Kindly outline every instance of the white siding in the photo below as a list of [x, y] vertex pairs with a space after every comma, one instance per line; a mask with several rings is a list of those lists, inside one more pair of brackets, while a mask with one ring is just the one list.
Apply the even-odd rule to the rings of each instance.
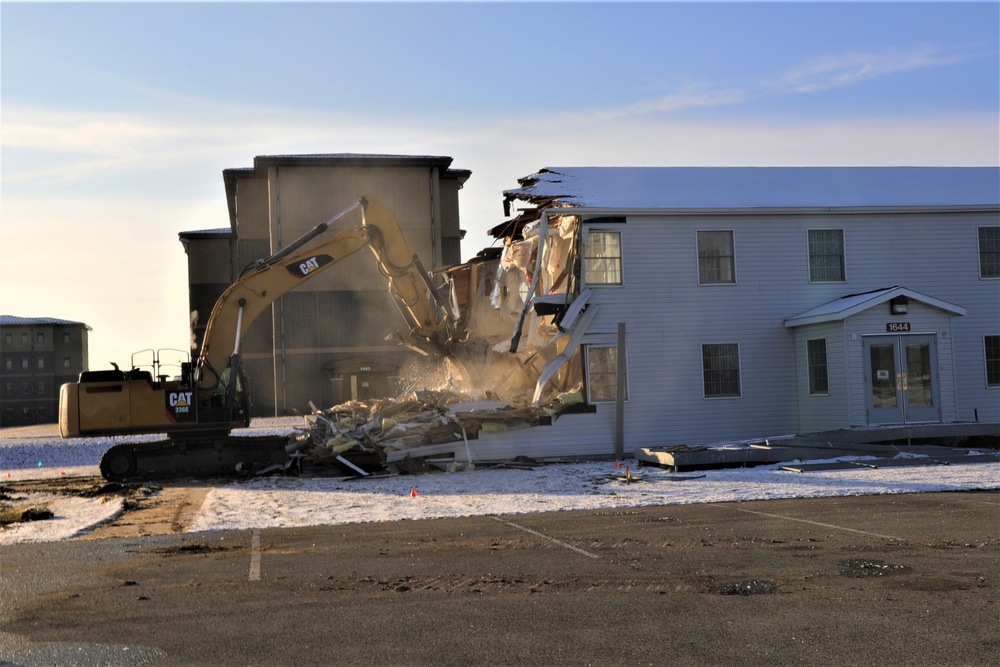
[[[594, 287], [590, 303], [601, 308], [583, 344], [614, 344], [617, 322], [627, 322], [629, 398], [625, 408], [625, 453], [630, 454], [636, 448], [754, 438], [858, 426], [866, 424], [862, 335], [884, 332], [889, 306], [882, 304], [842, 322], [787, 329], [783, 321], [843, 296], [899, 285], [967, 309], [967, 316], [957, 317], [915, 303], [908, 318], [916, 329], [936, 332], [943, 421], [972, 421], [976, 410], [981, 421], [1000, 421], [1000, 390], [985, 388], [983, 334], [1000, 335], [1000, 280], [979, 279], [977, 227], [1000, 224], [998, 213], [925, 213], [821, 213], [774, 215], [636, 215], [614, 228], [622, 231], [624, 285]], [[601, 403], [594, 414], [561, 416], [553, 426], [485, 436], [475, 445], [476, 455], [486, 458], [526, 455], [539, 458], [578, 455], [609, 455], [614, 452], [615, 404]], [[738, 398], [704, 398], [700, 346], [706, 343], [739, 343], [742, 396]], [[736, 259], [737, 284], [698, 285], [696, 231], [733, 229]], [[846, 281], [835, 283], [809, 283], [807, 228], [844, 229]], [[830, 396], [809, 396], [805, 355], [806, 338], [827, 337]]]
[[[805, 433], [839, 429], [850, 423], [849, 408], [849, 391], [845, 358], [845, 335], [843, 322], [838, 321], [810, 326], [799, 327], [795, 331], [795, 361], [797, 368], [799, 408], [799, 423], [795, 431]], [[826, 339], [826, 345], [829, 392], [825, 395], [810, 395], [807, 350], [807, 341], [812, 339]]]

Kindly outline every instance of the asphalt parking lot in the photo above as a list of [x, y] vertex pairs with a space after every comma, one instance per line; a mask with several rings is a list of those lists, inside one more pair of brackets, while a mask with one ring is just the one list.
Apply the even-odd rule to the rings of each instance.
[[428, 665], [475, 664], [566, 665], [604, 664], [701, 665], [993, 665], [1000, 649], [1000, 492], [958, 492], [711, 504], [189, 534], [10, 546], [1, 548], [0, 665], [251, 665], [358, 664]]

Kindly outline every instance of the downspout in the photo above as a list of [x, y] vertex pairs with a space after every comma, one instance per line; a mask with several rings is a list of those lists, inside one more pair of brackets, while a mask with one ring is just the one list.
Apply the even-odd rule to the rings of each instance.
[[[272, 316], [273, 351], [274, 355], [273, 369], [274, 377], [274, 416], [279, 417], [286, 404], [285, 379], [285, 352], [284, 329], [283, 298], [279, 298], [275, 304]], [[282, 231], [280, 189], [280, 167], [274, 166], [274, 189], [273, 196], [271, 197], [275, 236], [275, 242], [276, 252], [282, 248]]]
[[429, 170], [429, 180], [428, 184], [429, 192], [430, 218], [431, 244], [431, 263], [432, 269], [438, 267], [439, 263], [437, 255], [438, 253], [438, 240], [436, 198], [435, 178], [436, 168], [432, 166]]

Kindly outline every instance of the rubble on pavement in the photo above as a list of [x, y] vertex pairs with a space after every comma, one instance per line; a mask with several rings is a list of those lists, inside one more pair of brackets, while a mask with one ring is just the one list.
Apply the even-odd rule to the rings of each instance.
[[362, 475], [377, 472], [418, 472], [446, 469], [472, 468], [477, 457], [472, 454], [480, 432], [496, 432], [551, 424], [561, 414], [583, 403], [580, 391], [564, 393], [538, 404], [514, 403], [497, 400], [475, 400], [447, 391], [414, 391], [399, 397], [365, 401], [351, 401], [322, 410], [313, 407], [313, 413], [306, 417], [306, 425], [288, 448], [301, 470], [339, 469], [342, 473]]

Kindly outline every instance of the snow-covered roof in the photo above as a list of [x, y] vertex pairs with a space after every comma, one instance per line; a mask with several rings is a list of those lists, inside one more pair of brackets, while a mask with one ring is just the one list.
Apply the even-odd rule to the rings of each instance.
[[10, 315], [0, 315], [0, 326], [44, 326], [48, 325], [55, 326], [87, 326], [85, 323], [79, 322], [47, 317], [21, 317]]
[[791, 328], [811, 324], [843, 320], [853, 315], [901, 296], [909, 300], [927, 305], [957, 316], [965, 316], [966, 308], [899, 286], [895, 286], [859, 294], [849, 295], [822, 305], [785, 321], [785, 328]]
[[1000, 206], [1000, 168], [994, 167], [548, 167], [518, 181], [522, 187], [504, 191], [508, 200], [518, 199], [538, 204], [549, 203], [579, 207], [622, 209], [714, 209], [966, 206]]

